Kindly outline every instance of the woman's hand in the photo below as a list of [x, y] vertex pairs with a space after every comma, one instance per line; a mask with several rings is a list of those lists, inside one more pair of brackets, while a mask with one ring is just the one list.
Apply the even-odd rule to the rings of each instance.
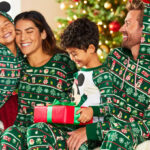
[[77, 115], [78, 114], [80, 113], [80, 117], [79, 117], [78, 121], [82, 123], [85, 123], [91, 120], [93, 116], [93, 109], [90, 107], [86, 107], [88, 108], [82, 108], [77, 111]]
[[87, 141], [86, 128], [87, 127], [82, 127], [84, 128], [80, 128], [74, 131], [70, 132], [68, 132], [68, 136], [69, 134], [70, 136], [67, 141], [67, 145], [69, 149], [70, 150], [78, 150], [83, 143]]

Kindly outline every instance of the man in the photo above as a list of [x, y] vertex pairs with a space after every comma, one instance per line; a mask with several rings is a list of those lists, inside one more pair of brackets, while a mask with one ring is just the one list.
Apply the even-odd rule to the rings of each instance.
[[[108, 102], [107, 108], [101, 105], [99, 109], [106, 113], [105, 114], [104, 122], [95, 123], [88, 125], [84, 128], [79, 129], [68, 134], [70, 135], [67, 143], [70, 150], [78, 150], [81, 144], [88, 140], [98, 140], [102, 141], [101, 150], [131, 150], [135, 149], [138, 144], [150, 137], [150, 73], [150, 34], [150, 20], [149, 22], [150, 14], [150, 4], [143, 3], [142, 0], [133, 0], [127, 5], [128, 11], [124, 24], [119, 31], [123, 34], [122, 48], [117, 48], [112, 51], [108, 57], [107, 61], [107, 65], [110, 70], [113, 79], [114, 95], [113, 102]], [[99, 116], [103, 115], [99, 110]]]

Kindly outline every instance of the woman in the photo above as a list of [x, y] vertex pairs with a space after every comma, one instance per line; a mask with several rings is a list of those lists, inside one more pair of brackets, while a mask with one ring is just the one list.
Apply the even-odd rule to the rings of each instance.
[[52, 104], [55, 98], [59, 100], [67, 97], [72, 85], [73, 78], [73, 74], [76, 70], [75, 64], [71, 61], [69, 57], [66, 53], [62, 53], [56, 46], [56, 42], [52, 31], [48, 25], [45, 19], [39, 12], [33, 11], [24, 12], [15, 17], [16, 35], [16, 42], [22, 52], [26, 57], [26, 62], [24, 66], [20, 82], [18, 94], [18, 101], [19, 105], [17, 118], [14, 125], [6, 130], [2, 136], [0, 144], [0, 149], [4, 148], [9, 149], [14, 149], [18, 150], [27, 149], [26, 142], [26, 131], [29, 126], [33, 124], [33, 112], [34, 106], [39, 105], [47, 105]]

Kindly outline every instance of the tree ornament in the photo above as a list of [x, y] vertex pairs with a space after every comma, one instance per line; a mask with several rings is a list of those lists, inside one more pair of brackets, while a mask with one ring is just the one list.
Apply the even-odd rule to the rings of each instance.
[[149, 3], [150, 5], [150, 0], [141, 0], [145, 3]]
[[98, 27], [99, 32], [100, 34], [103, 30], [103, 29], [99, 24]]
[[117, 4], [118, 4], [118, 0], [115, 0], [114, 3]]
[[106, 45], [102, 44], [100, 47], [104, 52], [108, 54], [110, 51], [109, 47]]
[[104, 4], [104, 8], [109, 9], [113, 6], [112, 5], [110, 2], [105, 2]]
[[93, 16], [97, 16], [99, 14], [99, 10], [94, 10], [93, 14], [95, 15]]
[[79, 2], [81, 0], [72, 0], [75, 2]]
[[126, 14], [125, 11], [121, 11], [120, 14], [120, 15], [122, 18], [125, 17]]
[[118, 32], [120, 28], [121, 27], [119, 22], [117, 21], [112, 21], [109, 25], [109, 30], [114, 32]]

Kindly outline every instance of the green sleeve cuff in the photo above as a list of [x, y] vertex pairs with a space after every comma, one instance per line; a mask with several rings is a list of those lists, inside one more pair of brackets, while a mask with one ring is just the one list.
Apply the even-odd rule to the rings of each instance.
[[93, 116], [98, 116], [99, 118], [100, 113], [99, 106], [89, 106], [92, 107], [93, 111]]
[[97, 127], [97, 123], [94, 123], [86, 125], [86, 131], [87, 139], [90, 140], [99, 140], [97, 134], [96, 135]]

